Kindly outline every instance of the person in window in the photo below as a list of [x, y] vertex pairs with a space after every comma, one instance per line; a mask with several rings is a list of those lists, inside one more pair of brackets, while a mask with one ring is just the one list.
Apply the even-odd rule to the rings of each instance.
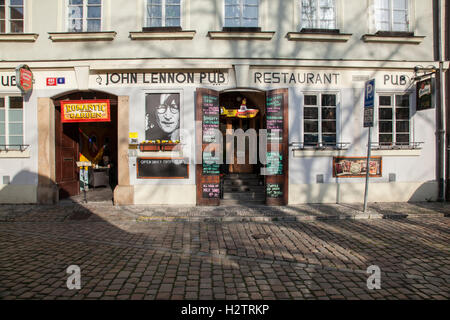
[[180, 112], [180, 101], [179, 94], [148, 94], [146, 101], [146, 140], [175, 141], [179, 140]]

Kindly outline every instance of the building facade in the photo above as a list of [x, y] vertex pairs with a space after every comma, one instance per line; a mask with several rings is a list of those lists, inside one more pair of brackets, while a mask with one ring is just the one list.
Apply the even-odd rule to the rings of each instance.
[[[0, 5], [0, 155], [0, 203], [51, 203], [80, 192], [80, 168], [90, 165], [90, 183], [107, 171], [116, 204], [218, 205], [224, 203], [224, 193], [236, 191], [236, 199], [259, 200], [270, 205], [363, 202], [369, 129], [363, 122], [372, 122], [369, 202], [437, 200], [439, 193], [436, 132], [437, 108], [417, 110], [417, 77], [440, 68], [435, 58], [434, 1], [398, 0], [329, 0], [325, 1], [311, 0], [132, 0], [1, 0]], [[23, 95], [17, 87], [16, 67], [23, 64], [29, 65], [34, 77], [33, 91]], [[372, 119], [365, 111], [366, 81], [375, 79]], [[226, 137], [242, 133], [250, 137], [241, 147]], [[245, 187], [254, 178], [255, 188]], [[226, 179], [231, 179], [231, 188], [227, 189]]]

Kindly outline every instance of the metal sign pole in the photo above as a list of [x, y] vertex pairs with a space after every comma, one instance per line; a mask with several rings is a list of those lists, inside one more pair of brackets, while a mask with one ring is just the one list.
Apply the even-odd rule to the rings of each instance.
[[369, 186], [370, 168], [371, 146], [371, 130], [373, 126], [374, 120], [374, 113], [375, 91], [375, 79], [371, 79], [373, 80], [368, 80], [365, 84], [364, 107], [364, 122], [363, 127], [369, 127], [368, 136], [368, 148], [367, 152], [366, 175], [365, 188], [364, 201], [363, 212], [366, 212], [367, 208], [368, 192]]
[[367, 206], [368, 193], [369, 185], [370, 167], [371, 147], [371, 128], [373, 127], [369, 127], [368, 138], [368, 145], [367, 156], [366, 173], [365, 190], [364, 199], [364, 203], [363, 212], [366, 212]]

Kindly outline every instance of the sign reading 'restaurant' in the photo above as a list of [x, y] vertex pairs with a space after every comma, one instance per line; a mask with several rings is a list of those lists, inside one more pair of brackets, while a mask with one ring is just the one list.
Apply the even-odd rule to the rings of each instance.
[[110, 100], [68, 100], [66, 101], [61, 101], [61, 116], [62, 122], [110, 122]]

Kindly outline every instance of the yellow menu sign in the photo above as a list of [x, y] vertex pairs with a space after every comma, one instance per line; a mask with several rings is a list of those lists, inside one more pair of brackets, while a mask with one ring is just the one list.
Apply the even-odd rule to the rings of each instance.
[[61, 122], [110, 122], [110, 100], [67, 100], [65, 101], [61, 101]]

